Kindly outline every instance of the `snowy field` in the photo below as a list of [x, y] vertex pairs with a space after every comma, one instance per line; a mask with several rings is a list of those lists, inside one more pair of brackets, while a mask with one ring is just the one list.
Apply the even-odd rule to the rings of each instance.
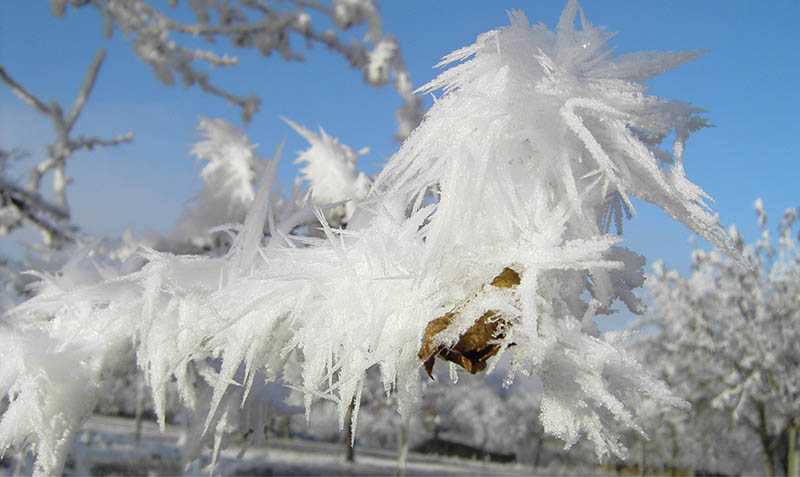
[[[135, 425], [133, 420], [115, 417], [93, 416], [84, 426], [74, 440], [73, 449], [65, 470], [65, 475], [181, 475], [181, 428], [169, 425], [163, 434], [153, 422], [144, 422], [139, 443], [135, 438]], [[344, 450], [342, 445], [293, 439], [271, 439], [266, 446], [252, 446], [248, 449], [232, 446], [222, 451], [213, 475], [400, 475], [396, 451], [358, 446], [355, 451], [356, 463], [344, 462]], [[408, 457], [404, 475], [551, 475], [555, 473], [574, 473], [577, 469], [537, 469], [517, 464], [504, 464], [412, 453]], [[191, 475], [209, 475], [210, 456], [206, 454], [203, 467], [195, 466], [184, 473]], [[24, 467], [17, 467], [16, 471], [12, 468], [0, 468], [0, 474], [27, 473]]]

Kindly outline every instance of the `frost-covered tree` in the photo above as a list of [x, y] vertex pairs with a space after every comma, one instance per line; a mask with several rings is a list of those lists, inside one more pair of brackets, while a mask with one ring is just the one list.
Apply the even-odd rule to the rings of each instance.
[[[760, 199], [755, 204], [762, 232], [759, 241], [747, 246], [733, 227], [730, 232], [741, 254], [751, 259], [755, 266], [746, 270], [717, 251], [695, 250], [692, 256], [692, 270], [687, 278], [657, 262], [649, 284], [655, 305], [652, 317], [644, 321], [658, 326], [658, 333], [650, 338], [649, 351], [664, 377], [676, 387], [687, 390], [685, 396], [704, 414], [695, 414], [694, 420], [712, 427], [716, 410], [722, 412], [738, 426], [749, 430], [751, 439], [760, 441], [765, 474], [770, 475], [779, 470], [795, 476], [797, 472], [797, 435], [800, 404], [800, 347], [800, 265], [797, 252], [797, 237], [793, 237], [797, 214], [797, 209], [788, 209], [778, 227], [777, 242], [770, 234]], [[720, 440], [719, 432], [713, 439]]]
[[[704, 203], [705, 194], [685, 177], [681, 158], [688, 136], [706, 124], [690, 104], [652, 97], [642, 82], [697, 56], [698, 52], [644, 52], [615, 56], [608, 42], [612, 35], [588, 23], [576, 1], [570, 0], [555, 30], [529, 23], [523, 12], [510, 12], [511, 25], [479, 35], [475, 43], [449, 54], [440, 65], [450, 67], [419, 91], [439, 94], [436, 102], [364, 193], [365, 184], [351, 167], [357, 155], [327, 137], [296, 127], [313, 145], [300, 159], [313, 183], [319, 171], [339, 191], [329, 195], [318, 185], [301, 201], [280, 197], [274, 182], [281, 147], [271, 160], [256, 160], [248, 140], [219, 123], [205, 122], [209, 138], [195, 149], [208, 162], [202, 176], [211, 188], [197, 196], [196, 211], [223, 192], [234, 207], [245, 208], [243, 199], [253, 194], [241, 223], [217, 224], [234, 238], [222, 254], [182, 255], [142, 246], [137, 268], [111, 267], [89, 246], [57, 273], [41, 273], [36, 295], [3, 315], [0, 336], [0, 389], [10, 400], [0, 422], [0, 448], [31, 446], [37, 456], [35, 472], [45, 474], [60, 472], [73, 434], [92, 410], [105, 375], [120, 363], [119, 348], [133, 343], [161, 425], [165, 425], [166, 388], [172, 381], [194, 417], [192, 439], [213, 441], [214, 457], [237, 424], [240, 406], [259, 392], [260, 383], [281, 380], [302, 391], [307, 414], [316, 398], [335, 402], [340, 427], [350, 415], [355, 428], [368, 369], [377, 368], [385, 391], [394, 394], [401, 415], [416, 413], [421, 396], [420, 368], [432, 373], [436, 360], [446, 360], [471, 372], [494, 371], [500, 358], [509, 358], [507, 385], [519, 374], [538, 376], [543, 385], [540, 418], [545, 431], [571, 446], [586, 435], [598, 457], [611, 453], [624, 456], [621, 429], [641, 429], [637, 417], [653, 399], [661, 406], [685, 406], [627, 352], [618, 333], [600, 333], [596, 321], [620, 301], [637, 314], [643, 310], [633, 290], [642, 285], [644, 258], [620, 245], [623, 220], [634, 213], [632, 197], [651, 202], [736, 258], [741, 255]], [[141, 1], [108, 1], [70, 1], [103, 9], [111, 23], [137, 36], [136, 47], [166, 80], [178, 71], [188, 83], [196, 82], [191, 61], [212, 58], [169, 41], [169, 33], [183, 29]], [[266, 2], [200, 2], [199, 25], [185, 31], [209, 36], [242, 32], [243, 39], [283, 51], [281, 36], [253, 34], [231, 5], [262, 5]], [[363, 66], [369, 74], [385, 73], [396, 57], [374, 34], [371, 58]], [[349, 11], [353, 19], [368, 21], [370, 1], [336, 0], [330, 12]], [[356, 207], [343, 204], [347, 228], [331, 227], [344, 199], [358, 199]], [[339, 154], [320, 163], [318, 153], [326, 148]], [[308, 233], [309, 216], [317, 219], [319, 233]], [[219, 23], [202, 18], [218, 6]], [[291, 14], [286, 25], [297, 25], [299, 14]], [[294, 2], [316, 8], [316, 2]]]
[[733, 475], [749, 470], [757, 470], [760, 465], [759, 457], [741, 450], [753, 447], [755, 441], [751, 432], [731, 420], [730, 415], [711, 405], [716, 394], [705, 385], [699, 385], [702, 363], [694, 353], [675, 354], [664, 351], [672, 345], [669, 341], [659, 339], [660, 335], [634, 341], [632, 350], [648, 370], [668, 384], [675, 394], [685, 399], [692, 404], [691, 410], [664, 407], [653, 401], [640, 418], [647, 438], [636, 432], [627, 432], [622, 439], [631, 452], [628, 465], [634, 464], [647, 471], [668, 473], [691, 470], [698, 474], [718, 474]]

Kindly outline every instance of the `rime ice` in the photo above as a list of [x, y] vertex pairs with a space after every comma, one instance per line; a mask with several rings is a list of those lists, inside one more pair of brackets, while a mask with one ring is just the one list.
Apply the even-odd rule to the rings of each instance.
[[[649, 396], [662, 405], [683, 405], [662, 383], [649, 376], [612, 336], [601, 335], [594, 320], [619, 300], [636, 313], [642, 310], [632, 290], [642, 285], [644, 259], [619, 245], [623, 219], [633, 216], [632, 196], [651, 202], [734, 256], [737, 252], [704, 204], [705, 194], [683, 176], [682, 153], [687, 137], [706, 123], [689, 104], [649, 96], [642, 81], [694, 58], [698, 52], [638, 53], [614, 57], [606, 32], [586, 22], [576, 1], [569, 1], [555, 31], [529, 23], [521, 12], [511, 12], [511, 25], [479, 35], [475, 43], [447, 55], [440, 66], [451, 66], [420, 91], [440, 93], [438, 100], [381, 173], [355, 209], [345, 231], [329, 226], [323, 211], [303, 203], [278, 215], [272, 185], [276, 158], [264, 167], [259, 189], [230, 251], [221, 258], [187, 257], [147, 249], [143, 256], [148, 262], [139, 272], [41, 294], [11, 313], [8, 327], [30, 315], [51, 315], [38, 326], [50, 344], [42, 361], [74, 359], [88, 385], [62, 393], [57, 388], [37, 387], [26, 394], [17, 391], [52, 368], [25, 368], [3, 359], [3, 385], [21, 411], [71, 415], [63, 427], [27, 429], [8, 411], [3, 417], [4, 445], [27, 435], [36, 443], [41, 472], [57, 472], [61, 449], [48, 444], [67, 437], [86, 412], [73, 408], [74, 392], [90, 394], [113, 346], [73, 348], [75, 333], [86, 323], [93, 323], [96, 342], [132, 340], [162, 416], [164, 384], [175, 377], [188, 407], [203, 412], [205, 433], [218, 439], [260, 378], [282, 379], [305, 393], [308, 408], [317, 397], [337, 402], [341, 425], [351, 402], [359, 402], [367, 369], [377, 365], [386, 388], [396, 393], [400, 413], [413, 412], [421, 394], [419, 349], [428, 322], [460, 306], [448, 329], [434, 337], [431, 347], [454, 347], [462, 334], [490, 309], [509, 326], [496, 339], [497, 353], [485, 363], [490, 372], [503, 354], [511, 353], [511, 372], [538, 375], [545, 386], [540, 415], [546, 431], [573, 445], [582, 435], [593, 441], [598, 456], [626, 453], [619, 439], [620, 429], [638, 429], [636, 417]], [[479, 290], [507, 267], [519, 272], [520, 286]], [[319, 219], [322, 238], [296, 237], [291, 232], [311, 213]], [[203, 402], [191, 383], [202, 379], [212, 390]], [[246, 169], [237, 165], [235, 177], [249, 178]], [[232, 190], [248, 191], [248, 179]], [[352, 174], [341, 186], [355, 186]], [[661, 144], [673, 132], [673, 144]], [[269, 238], [262, 241], [265, 220]], [[351, 2], [336, 2], [345, 11]], [[224, 153], [221, 145], [209, 155]], [[581, 29], [573, 26], [580, 13]]]

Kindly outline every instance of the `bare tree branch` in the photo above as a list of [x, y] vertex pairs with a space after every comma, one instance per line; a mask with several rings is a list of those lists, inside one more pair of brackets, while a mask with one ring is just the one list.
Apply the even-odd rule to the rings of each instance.
[[[237, 58], [182, 45], [178, 36], [204, 37], [210, 44], [221, 38], [227, 38], [238, 48], [256, 48], [265, 57], [277, 51], [286, 61], [302, 61], [305, 57], [294, 49], [291, 38], [296, 35], [305, 40], [306, 44], [319, 43], [346, 58], [350, 66], [364, 72], [363, 81], [379, 88], [390, 80], [405, 102], [397, 112], [398, 122], [397, 140], [405, 139], [421, 120], [423, 111], [421, 99], [415, 94], [398, 45], [395, 39], [383, 33], [377, 6], [372, 1], [354, 2], [334, 1], [328, 4], [313, 0], [237, 0], [226, 2], [195, 0], [188, 3], [197, 21], [192, 23], [176, 20], [170, 13], [144, 0], [51, 0], [54, 11], [63, 12], [67, 2], [76, 7], [92, 4], [106, 19], [107, 33], [117, 28], [127, 35], [134, 36], [134, 52], [152, 67], [155, 75], [165, 84], [173, 85], [177, 74], [186, 86], [197, 85], [205, 92], [222, 98], [241, 109], [243, 122], [247, 123], [258, 108], [261, 100], [255, 95], [239, 95], [213, 83], [208, 73], [198, 69], [197, 62], [204, 62], [211, 66], [232, 66], [237, 64]], [[341, 35], [347, 30], [358, 25], [367, 25], [366, 43], [358, 37], [342, 41]], [[312, 16], [308, 13], [329, 18], [337, 28], [320, 31], [312, 27]], [[175, 8], [180, 1], [172, 0], [167, 8]]]
[[73, 151], [81, 149], [86, 149], [91, 150], [98, 146], [102, 146], [106, 147], [115, 146], [132, 141], [134, 137], [132, 133], [127, 133], [108, 140], [95, 137], [91, 137], [87, 138], [79, 135], [77, 139], [70, 142], [70, 147]]
[[[40, 194], [33, 193], [0, 177], [0, 207], [13, 207], [18, 212], [19, 216], [38, 228], [45, 238], [45, 244], [60, 243], [72, 240], [72, 233], [76, 228], [65, 222], [70, 218], [67, 210], [42, 198]], [[0, 226], [6, 229], [12, 228], [13, 224], [2, 223]], [[46, 219], [46, 215], [52, 216], [53, 220]]]
[[[111, 139], [104, 139], [96, 137], [71, 137], [71, 132], [84, 107], [95, 84], [100, 69], [106, 53], [101, 49], [96, 54], [93, 62], [87, 70], [84, 81], [66, 118], [59, 103], [52, 99], [48, 105], [32, 93], [26, 90], [0, 66], [0, 76], [7, 85], [33, 108], [51, 119], [57, 137], [47, 148], [47, 157], [29, 169], [27, 186], [23, 188], [4, 177], [0, 170], [0, 205], [5, 208], [9, 207], [17, 212], [11, 214], [11, 218], [21, 218], [40, 230], [45, 244], [56, 247], [61, 243], [71, 240], [75, 227], [69, 223], [69, 210], [66, 197], [66, 189], [71, 181], [65, 171], [66, 161], [76, 151], [83, 149], [90, 150], [98, 146], [115, 146], [132, 140], [132, 134], [121, 135]], [[55, 204], [42, 197], [41, 179], [49, 171], [53, 171], [53, 192]], [[20, 220], [10, 220], [2, 225], [2, 233], [22, 225]], [[53, 5], [56, 11], [58, 5]]]
[[101, 49], [97, 52], [93, 63], [87, 71], [86, 77], [82, 86], [74, 102], [66, 121], [67, 130], [71, 130], [80, 113], [85, 105], [90, 93], [94, 86], [99, 70], [105, 57], [105, 51]]
[[57, 220], [65, 220], [69, 218], [69, 214], [67, 210], [57, 205], [48, 202], [39, 195], [8, 181], [4, 178], [0, 178], [0, 194], [18, 202], [28, 204], [29, 208], [37, 209], [50, 215]]
[[0, 65], [0, 77], [12, 90], [16, 94], [25, 101], [33, 108], [44, 114], [50, 114], [50, 109], [39, 99], [20, 85], [12, 78], [7, 74], [4, 68]]

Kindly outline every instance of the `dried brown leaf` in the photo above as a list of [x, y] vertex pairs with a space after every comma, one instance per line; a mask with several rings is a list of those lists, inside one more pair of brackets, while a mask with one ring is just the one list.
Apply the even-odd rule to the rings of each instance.
[[[504, 338], [503, 330], [510, 326], [509, 322], [497, 316], [496, 312], [491, 310], [486, 312], [469, 327], [465, 332], [460, 335], [458, 342], [454, 346], [449, 348], [441, 344], [434, 344], [437, 336], [451, 325], [458, 312], [449, 312], [430, 321], [426, 327], [421, 346], [417, 356], [423, 361], [426, 372], [433, 380], [433, 369], [436, 357], [455, 363], [473, 374], [486, 369], [486, 361], [500, 351], [500, 346], [494, 341]], [[506, 267], [498, 276], [493, 279], [490, 285], [499, 288], [512, 288], [520, 284], [520, 275], [511, 268]]]

